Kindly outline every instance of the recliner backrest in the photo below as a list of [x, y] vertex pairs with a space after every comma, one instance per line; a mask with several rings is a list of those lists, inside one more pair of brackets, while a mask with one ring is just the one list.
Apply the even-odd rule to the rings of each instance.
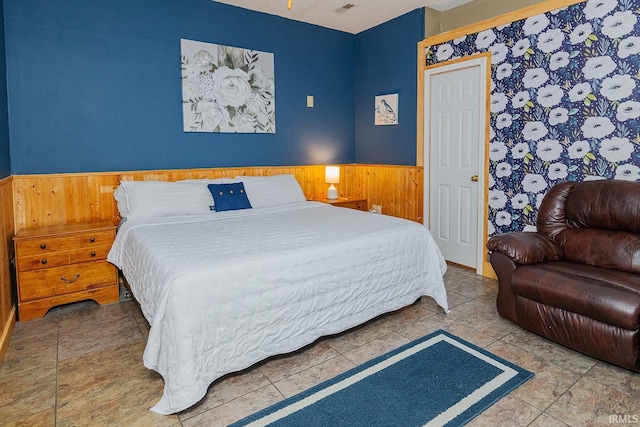
[[611, 180], [579, 182], [562, 182], [552, 187], [546, 195], [540, 207], [537, 220], [538, 231], [554, 239], [562, 246], [566, 260], [631, 272], [640, 273], [640, 183], [628, 181]]

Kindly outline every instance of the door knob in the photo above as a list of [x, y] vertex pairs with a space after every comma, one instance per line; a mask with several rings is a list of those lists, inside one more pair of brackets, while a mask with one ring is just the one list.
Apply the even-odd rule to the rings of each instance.
[[474, 175], [471, 177], [471, 181], [474, 182], [478, 182], [479, 177], [477, 176], [479, 175]]

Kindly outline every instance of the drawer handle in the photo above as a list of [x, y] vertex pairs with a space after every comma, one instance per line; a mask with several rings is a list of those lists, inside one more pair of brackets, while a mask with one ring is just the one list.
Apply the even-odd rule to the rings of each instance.
[[43, 265], [46, 264], [47, 264], [47, 259], [42, 259], [41, 262]]
[[91, 257], [95, 257], [96, 256], [96, 252], [91, 252], [90, 255]]
[[88, 240], [92, 243], [96, 242], [95, 241], [95, 238], [93, 237], [92, 237]]
[[46, 248], [46, 244], [41, 244], [40, 247], [41, 249], [45, 249]]
[[61, 277], [61, 279], [64, 283], [69, 284], [76, 282], [80, 276], [79, 274], [76, 274], [73, 279], [68, 279], [64, 276]]

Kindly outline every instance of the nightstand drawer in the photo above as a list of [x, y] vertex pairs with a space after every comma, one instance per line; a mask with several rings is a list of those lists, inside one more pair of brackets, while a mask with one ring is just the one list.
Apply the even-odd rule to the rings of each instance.
[[100, 231], [88, 232], [69, 237], [69, 249], [96, 247], [106, 245], [112, 245], [115, 238], [115, 231], [111, 230], [106, 230], [104, 231]]
[[93, 261], [102, 260], [106, 259], [111, 246], [105, 246], [89, 247], [76, 250], [70, 252], [70, 263], [80, 263]]
[[115, 231], [111, 230], [88, 232], [76, 235], [61, 237], [46, 237], [24, 240], [16, 242], [16, 248], [19, 257], [45, 254], [53, 252], [72, 250], [78, 248], [85, 248], [97, 246], [111, 245], [115, 238]]
[[337, 199], [329, 199], [323, 198], [311, 199], [311, 200], [320, 202], [330, 204], [334, 206], [347, 208], [364, 211], [368, 210], [368, 198], [345, 197], [341, 197]]
[[69, 251], [49, 252], [45, 252], [41, 254], [29, 256], [22, 256], [17, 259], [17, 268], [19, 272], [62, 266], [71, 264], [102, 260], [106, 259], [111, 246], [101, 246], [83, 248]]
[[57, 252], [45, 253], [38, 255], [19, 257], [17, 259], [17, 268], [18, 272], [55, 267], [69, 264], [69, 252], [65, 251]]
[[105, 260], [91, 263], [84, 263], [30, 271], [19, 273], [20, 292], [20, 301], [27, 301], [60, 295], [117, 284], [116, 268]]
[[367, 211], [367, 201], [365, 200], [354, 200], [356, 201], [352, 201], [339, 203], [334, 204], [334, 206], [337, 206], [349, 208], [358, 210]]
[[16, 246], [17, 256], [19, 257], [45, 254], [58, 251], [64, 251], [68, 249], [69, 245], [69, 237], [53, 237], [45, 236], [45, 237], [20, 241], [16, 241]]

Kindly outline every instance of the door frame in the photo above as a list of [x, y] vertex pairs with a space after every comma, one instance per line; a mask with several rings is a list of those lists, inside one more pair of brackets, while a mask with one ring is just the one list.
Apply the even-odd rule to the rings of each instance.
[[486, 226], [488, 218], [488, 181], [489, 159], [490, 96], [491, 56], [490, 52], [483, 53], [430, 66], [423, 66], [419, 73], [419, 98], [418, 135], [417, 160], [416, 164], [424, 168], [423, 202], [424, 223], [430, 230], [430, 216], [429, 212], [431, 189], [431, 180], [429, 166], [429, 161], [431, 153], [431, 146], [429, 138], [430, 104], [430, 78], [434, 75], [471, 67], [479, 67], [480, 75], [479, 98], [485, 102], [480, 101], [479, 130], [481, 135], [478, 146], [478, 162], [479, 178], [478, 182], [476, 270], [477, 274], [486, 275], [493, 277], [493, 269], [489, 266], [488, 253], [485, 249], [487, 238]]

